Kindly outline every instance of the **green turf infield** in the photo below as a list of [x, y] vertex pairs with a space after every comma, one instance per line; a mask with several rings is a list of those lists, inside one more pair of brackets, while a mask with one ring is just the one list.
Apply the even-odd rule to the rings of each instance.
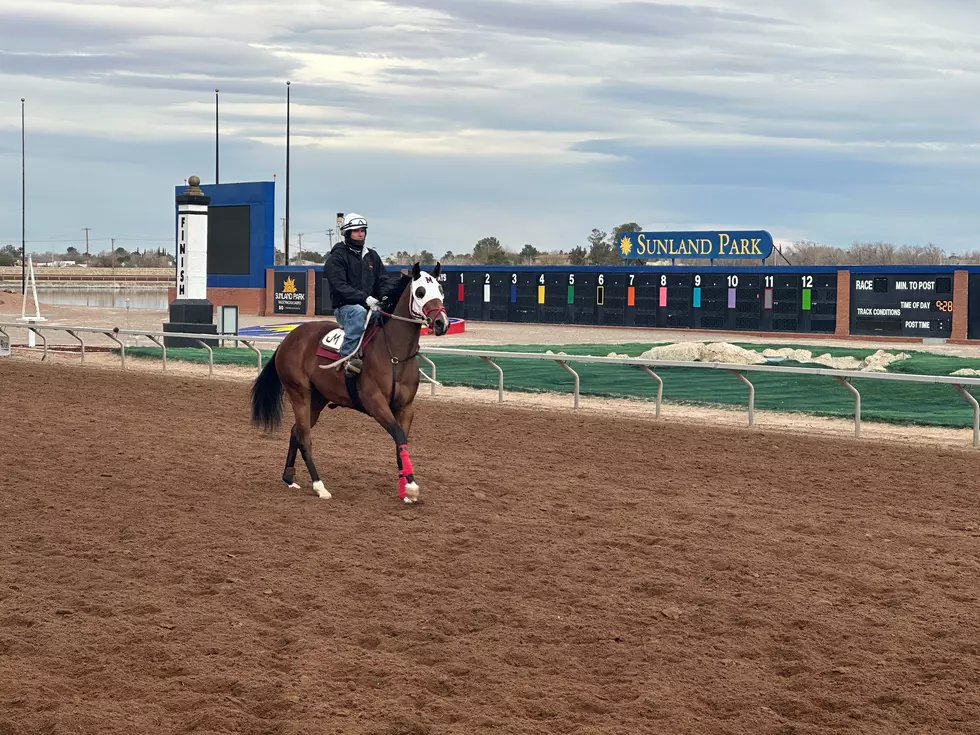
[[[950, 386], [865, 379], [859, 371], [840, 370], [862, 394], [862, 419], [888, 422], [962, 428], [972, 427], [972, 407]], [[756, 387], [755, 409], [836, 417], [852, 417], [854, 407], [852, 395], [832, 377], [755, 372], [745, 374]], [[749, 390], [734, 376], [724, 371], [663, 367], [656, 370], [664, 382], [663, 399], [665, 403], [720, 407], [747, 406]], [[656, 400], [656, 382], [638, 367], [569, 363], [579, 375], [581, 395]], [[496, 361], [504, 371], [504, 391], [571, 393], [574, 385], [572, 376], [552, 362], [502, 358]], [[445, 385], [497, 389], [497, 371], [475, 356], [427, 355], [437, 365], [437, 380]], [[571, 355], [606, 355], [612, 352], [636, 357], [651, 347], [650, 343], [611, 344], [463, 346], [459, 348], [520, 352], [564, 352]], [[902, 349], [911, 358], [891, 363], [886, 370], [891, 373], [949, 375], [960, 368], [980, 368], [980, 360], [945, 356]], [[804, 345], [777, 345], [737, 342], [739, 347], [758, 350], [786, 347], [810, 350], [813, 355], [852, 356], [860, 360], [876, 350]], [[255, 353], [244, 348], [214, 348], [214, 364], [257, 367]], [[207, 351], [196, 348], [168, 348], [168, 359], [207, 363]], [[126, 356], [143, 359], [161, 359], [161, 349], [154, 347], [130, 347]], [[825, 367], [816, 363], [804, 364], [786, 360], [779, 365]], [[262, 350], [263, 362], [272, 356], [272, 350]]]

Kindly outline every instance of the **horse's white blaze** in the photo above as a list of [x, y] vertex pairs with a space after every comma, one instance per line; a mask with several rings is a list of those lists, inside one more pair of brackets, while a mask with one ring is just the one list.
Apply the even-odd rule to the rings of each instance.
[[325, 487], [322, 481], [319, 480], [313, 483], [313, 488], [321, 499], [328, 499], [332, 497]]
[[[411, 290], [410, 313], [417, 318], [424, 318], [423, 306], [431, 300], [436, 299], [442, 300], [443, 296], [443, 292], [437, 280], [426, 272], [421, 272], [419, 279], [414, 279], [409, 286]], [[420, 287], [423, 292], [421, 296], [417, 295]]]
[[406, 483], [405, 492], [405, 497], [404, 499], [406, 503], [415, 503], [419, 498], [419, 487], [416, 482]]

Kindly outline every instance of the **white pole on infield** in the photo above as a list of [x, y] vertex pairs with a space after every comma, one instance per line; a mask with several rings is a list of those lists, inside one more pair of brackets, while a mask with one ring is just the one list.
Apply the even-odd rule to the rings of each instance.
[[[36, 277], [33, 264], [32, 256], [27, 256], [27, 278], [31, 283], [31, 293], [34, 301], [35, 315], [30, 317], [26, 315], [27, 295], [27, 288], [24, 289], [22, 303], [22, 313], [19, 320], [27, 322], [31, 324], [47, 320], [40, 313], [39, 305], [36, 286]], [[36, 335], [32, 330], [28, 330], [28, 347], [32, 348], [36, 346]]]

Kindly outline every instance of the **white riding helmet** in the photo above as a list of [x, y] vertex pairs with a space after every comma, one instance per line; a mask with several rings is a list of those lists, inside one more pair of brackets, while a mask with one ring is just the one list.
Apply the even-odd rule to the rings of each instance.
[[368, 225], [367, 220], [362, 216], [356, 213], [350, 213], [345, 215], [340, 232], [344, 234], [352, 230], [360, 229], [362, 228], [367, 229]]

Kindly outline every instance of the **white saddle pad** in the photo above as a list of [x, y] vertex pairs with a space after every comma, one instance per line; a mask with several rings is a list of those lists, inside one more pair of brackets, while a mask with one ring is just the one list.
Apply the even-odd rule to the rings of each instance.
[[327, 333], [321, 340], [321, 343], [325, 348], [339, 352], [346, 332], [341, 328], [337, 328]]

